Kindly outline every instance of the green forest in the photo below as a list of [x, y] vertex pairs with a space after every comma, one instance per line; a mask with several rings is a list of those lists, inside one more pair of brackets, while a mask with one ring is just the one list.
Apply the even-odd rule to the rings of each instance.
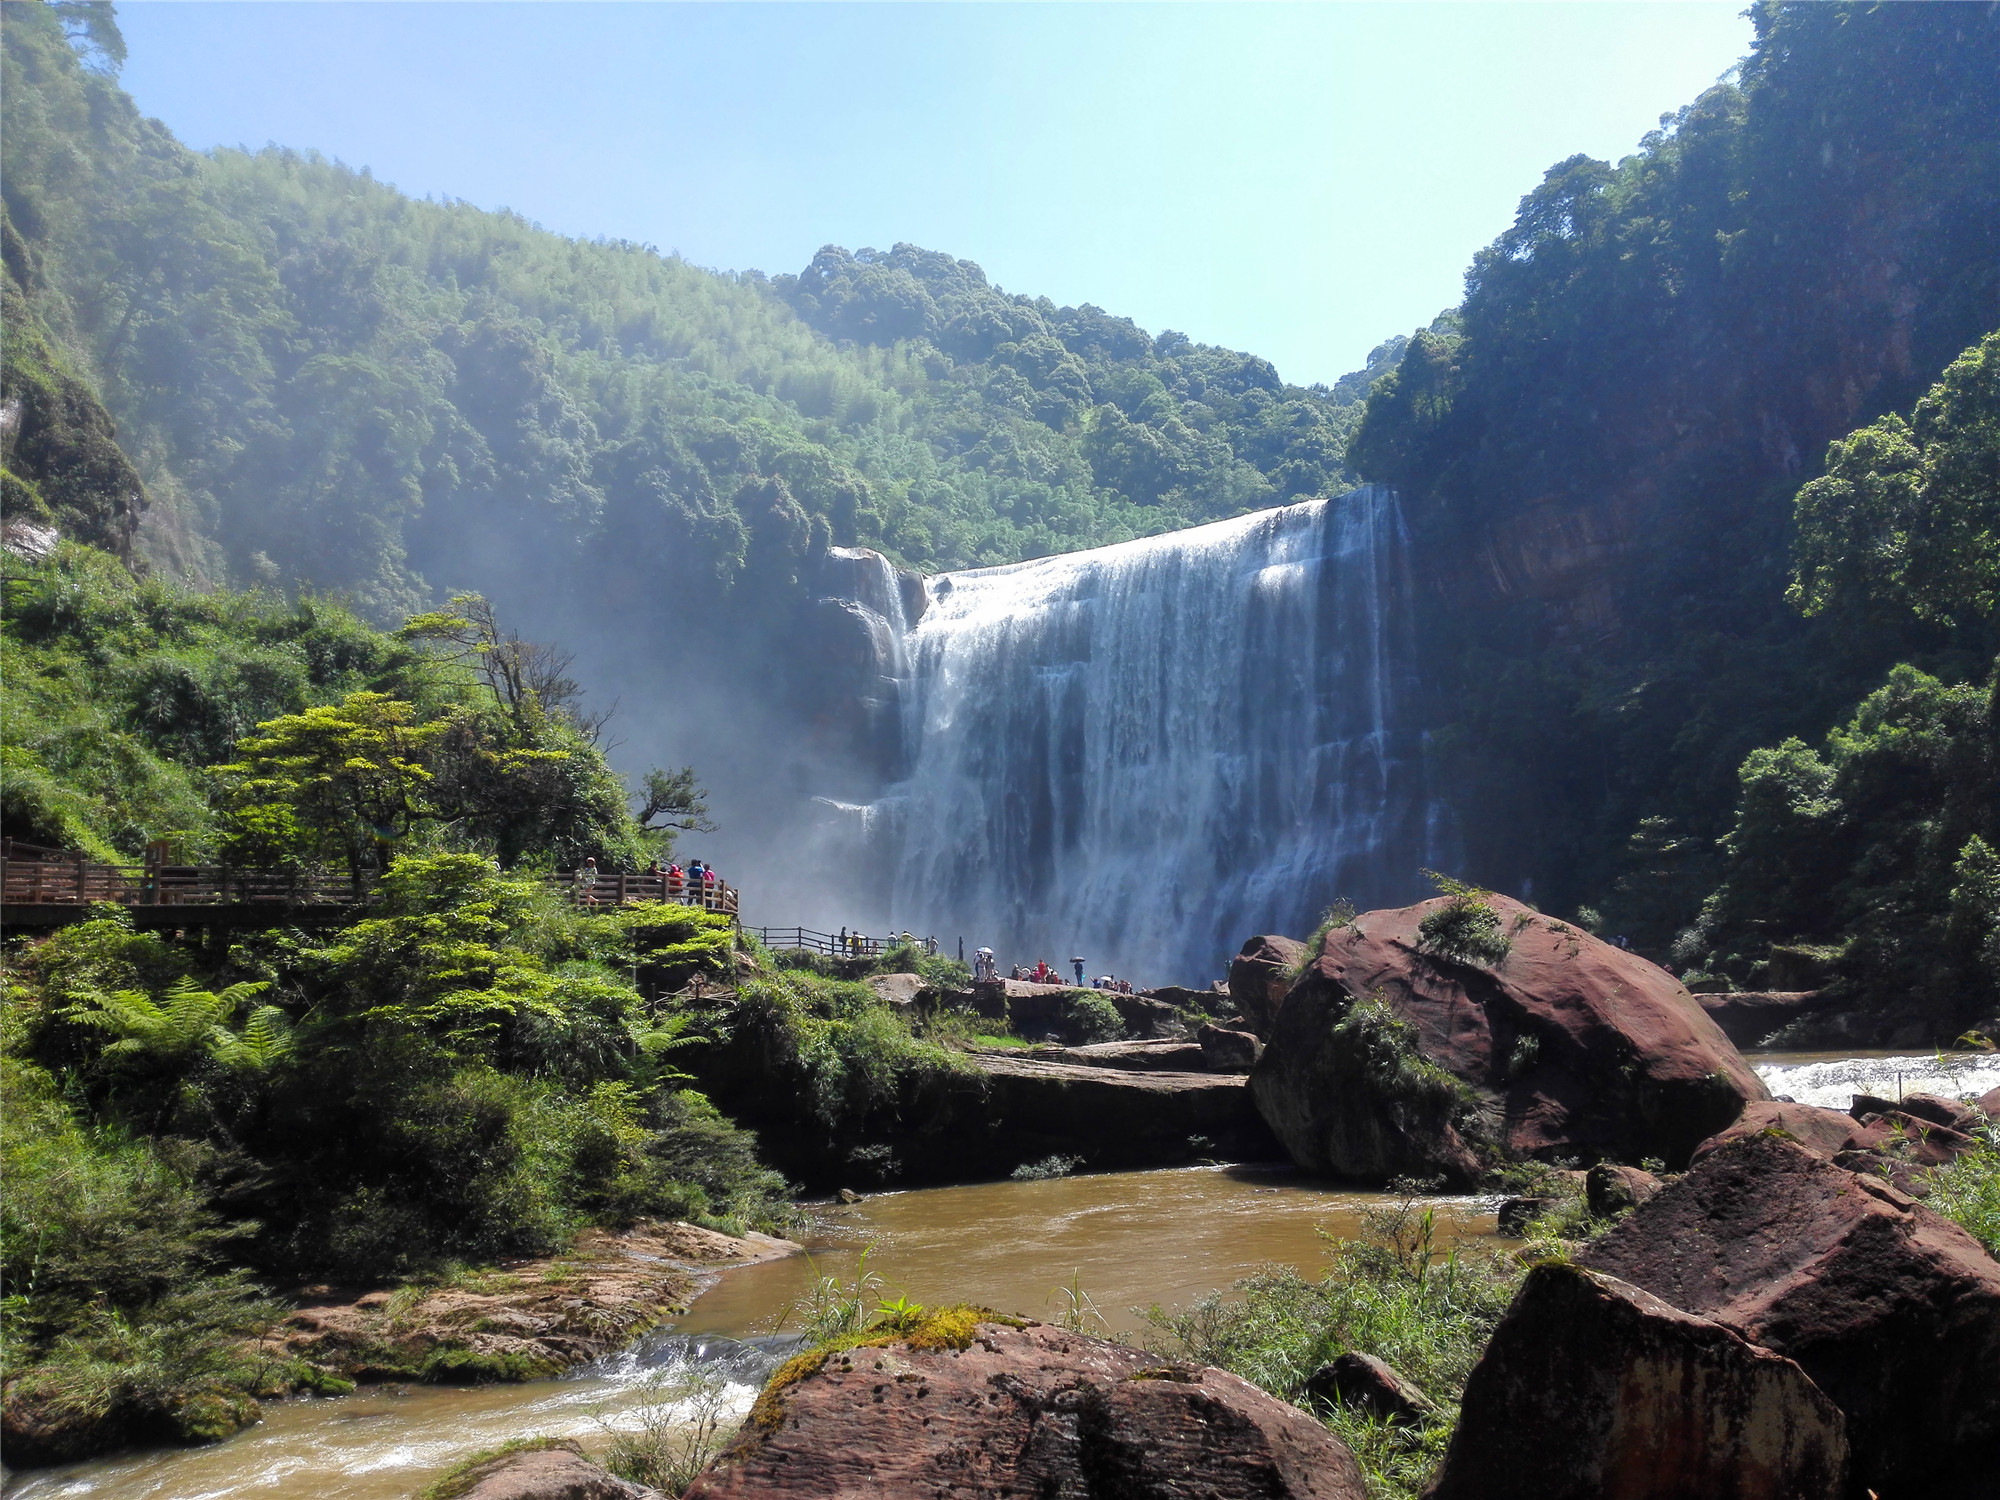
[[1436, 737], [1473, 877], [1565, 911], [1587, 905], [1613, 931], [1719, 987], [1781, 987], [1768, 950], [1799, 945], [1787, 982], [1804, 988], [1833, 977], [1932, 1027], [2000, 1011], [1991, 855], [1996, 835], [1995, 584], [2000, 565], [2000, 255], [2000, 18], [1972, 6], [1764, 5], [1755, 8], [1756, 46], [1744, 64], [1615, 164], [1578, 156], [1553, 166], [1508, 230], [1473, 260], [1462, 305], [1413, 335], [1391, 374], [1374, 386], [1346, 457], [1352, 469], [1400, 491], [1433, 589], [1452, 603], [1421, 615]]
[[[2000, 319], [2000, 21], [1976, 8], [1762, 4], [1744, 64], [1616, 161], [1561, 161], [1468, 270], [1464, 300], [1330, 388], [1287, 386], [1266, 361], [993, 287], [975, 264], [916, 247], [822, 251], [798, 275], [716, 274], [634, 244], [570, 240], [462, 203], [418, 201], [347, 167], [295, 150], [188, 152], [117, 87], [123, 44], [105, 6], [7, 7], [4, 142], [7, 393], [29, 416], [9, 437], [8, 518], [51, 520], [164, 579], [338, 598], [384, 627], [466, 588], [542, 603], [535, 626], [587, 642], [599, 598], [642, 621], [718, 620], [736, 644], [731, 670], [763, 671], [826, 546], [864, 543], [925, 572], [1090, 547], [1377, 480], [1401, 493], [1420, 571], [1420, 674], [1441, 791], [1463, 831], [1463, 875], [1563, 910], [1583, 909], [1698, 980], [1761, 985], [1771, 944], [1845, 953], [1881, 888], [1943, 898], [1972, 838], [1996, 842], [1981, 778], [1955, 761], [1925, 774], [1968, 789], [1937, 834], [1952, 849], [1877, 857], [1882, 809], [1835, 816], [1842, 861], [1875, 873], [1758, 903], [1746, 853], [1777, 747], [1798, 738], [1823, 765], [1848, 764], [1866, 702], [1910, 703], [1911, 671], [1958, 700], [1990, 680], [1994, 655], [1991, 334]], [[22, 478], [52, 441], [83, 457], [38, 487]], [[669, 686], [707, 669], [668, 650], [655, 668]]]
[[[910, 1019], [832, 963], [770, 953], [717, 915], [681, 907], [579, 908], [542, 877], [589, 854], [634, 869], [707, 820], [696, 767], [621, 778], [568, 655], [514, 633], [504, 600], [525, 569], [645, 611], [778, 620], [830, 545], [868, 545], [927, 572], [1091, 547], [1379, 481], [1402, 494], [1422, 588], [1420, 664], [1439, 775], [1465, 835], [1464, 880], [1516, 891], [1668, 962], [1697, 989], [1833, 988], [1879, 1010], [1884, 1041], [1931, 1046], [2000, 1015], [2000, 19], [1985, 7], [1761, 4], [1746, 63], [1617, 162], [1560, 162], [1467, 273], [1465, 300], [1329, 388], [1288, 386], [1265, 360], [993, 287], [975, 264], [915, 247], [822, 251], [798, 275], [716, 274], [636, 244], [567, 240], [514, 216], [425, 201], [307, 152], [189, 152], [118, 88], [123, 45], [108, 5], [0, 6], [5, 582], [0, 808], [10, 838], [125, 861], [160, 843], [178, 859], [368, 876], [380, 900], [344, 923], [166, 937], [111, 909], [9, 952], [0, 1020], [7, 1444], [47, 1461], [136, 1442], [215, 1439], [254, 1419], [258, 1396], [343, 1385], [325, 1370], [246, 1352], [279, 1310], [264, 1289], [320, 1276], [435, 1284], [477, 1263], [558, 1252], [584, 1227], [671, 1216], [732, 1230], [787, 1224], [794, 1183], [888, 1182], [932, 1119], [979, 1097], [966, 1020]], [[449, 1347], [398, 1379], [519, 1378], [529, 1370], [468, 1367]], [[960, 967], [905, 947], [879, 964], [959, 983]]]
[[825, 248], [799, 276], [719, 275], [635, 244], [566, 240], [512, 215], [408, 198], [366, 174], [300, 151], [192, 153], [139, 113], [115, 81], [121, 46], [110, 18], [38, 4], [7, 8], [4, 197], [46, 328], [96, 384], [150, 497], [135, 545], [152, 565], [197, 582], [339, 589], [384, 624], [467, 582], [484, 549], [518, 557], [543, 548], [586, 565], [633, 554], [671, 558], [675, 573], [656, 590], [690, 608], [784, 592], [816, 548], [863, 543], [926, 570], [1000, 562], [1127, 539], [1347, 486], [1341, 458], [1370, 376], [1310, 390], [1286, 385], [1266, 360], [1145, 331], [1100, 310], [1003, 293], [973, 264], [905, 245], [886, 252]]

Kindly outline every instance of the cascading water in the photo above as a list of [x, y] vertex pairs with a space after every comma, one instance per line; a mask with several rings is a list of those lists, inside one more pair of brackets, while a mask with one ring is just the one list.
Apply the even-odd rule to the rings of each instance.
[[1410, 684], [1409, 586], [1403, 526], [1392, 493], [1367, 487], [1334, 501], [1314, 501], [1107, 548], [933, 579], [931, 605], [904, 641], [909, 676], [903, 694], [905, 780], [888, 790], [869, 821], [893, 872], [893, 924], [993, 945], [1004, 962], [1085, 954], [1091, 966], [1153, 982], [1207, 980], [1246, 936], [1263, 930], [1304, 934], [1336, 896], [1367, 906], [1414, 897], [1421, 865], [1435, 861], [1438, 819], [1426, 792], [1421, 735], [1400, 715]]

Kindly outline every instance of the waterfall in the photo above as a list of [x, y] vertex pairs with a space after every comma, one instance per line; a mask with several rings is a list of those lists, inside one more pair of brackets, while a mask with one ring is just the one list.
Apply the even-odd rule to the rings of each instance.
[[870, 825], [892, 872], [893, 925], [993, 945], [1003, 964], [1085, 955], [1092, 973], [1113, 972], [1144, 982], [1207, 982], [1252, 932], [1306, 933], [1337, 896], [1363, 907], [1414, 898], [1437, 835], [1425, 784], [1422, 736], [1406, 719], [1411, 653], [1405, 533], [1391, 492], [1365, 487], [1335, 501], [1313, 501], [1106, 548], [932, 579], [930, 605], [904, 637], [903, 779], [878, 802]]

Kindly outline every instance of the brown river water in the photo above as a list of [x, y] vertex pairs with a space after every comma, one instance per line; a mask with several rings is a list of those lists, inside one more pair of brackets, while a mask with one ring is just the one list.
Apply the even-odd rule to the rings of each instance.
[[[1194, 1168], [940, 1188], [877, 1195], [855, 1205], [823, 1209], [810, 1254], [724, 1272], [675, 1327], [653, 1334], [629, 1352], [555, 1380], [482, 1388], [386, 1387], [335, 1399], [269, 1403], [261, 1424], [221, 1444], [201, 1449], [152, 1451], [12, 1476], [4, 1500], [273, 1500], [282, 1496], [330, 1500], [404, 1500], [466, 1453], [536, 1433], [571, 1436], [593, 1450], [660, 1398], [658, 1378], [693, 1362], [712, 1365], [727, 1377], [736, 1406], [745, 1407], [785, 1344], [771, 1335], [816, 1272], [853, 1280], [864, 1248], [878, 1296], [931, 1304], [963, 1300], [1053, 1320], [1073, 1277], [1115, 1334], [1138, 1336], [1147, 1305], [1180, 1308], [1270, 1262], [1316, 1274], [1323, 1257], [1323, 1235], [1357, 1237], [1363, 1210], [1386, 1203], [1385, 1196], [1314, 1183], [1285, 1170]], [[1975, 1093], [2000, 1085], [2000, 1058], [1967, 1059], [1954, 1078], [1928, 1057], [1821, 1054], [1751, 1054], [1773, 1093], [1843, 1109], [1856, 1091], [1893, 1096], [1904, 1091]], [[1436, 1199], [1441, 1227], [1451, 1237], [1480, 1238], [1494, 1234], [1494, 1199]]]
[[[5, 1499], [278, 1500], [405, 1500], [456, 1459], [513, 1438], [538, 1434], [573, 1436], [591, 1450], [661, 1397], [650, 1381], [693, 1360], [716, 1362], [728, 1377], [737, 1406], [746, 1406], [782, 1348], [766, 1337], [817, 1272], [853, 1281], [865, 1247], [876, 1296], [927, 1303], [965, 1301], [1052, 1320], [1064, 1302], [1058, 1290], [1076, 1280], [1115, 1333], [1138, 1334], [1146, 1305], [1179, 1308], [1272, 1261], [1315, 1275], [1322, 1260], [1321, 1227], [1339, 1238], [1359, 1235], [1361, 1210], [1387, 1202], [1385, 1195], [1334, 1189], [1277, 1169], [1195, 1168], [939, 1188], [886, 1194], [822, 1210], [805, 1255], [724, 1272], [674, 1328], [649, 1336], [633, 1352], [557, 1379], [510, 1386], [373, 1388], [345, 1398], [268, 1403], [260, 1424], [214, 1447], [140, 1453], [14, 1476]], [[1454, 1237], [1492, 1234], [1493, 1200], [1438, 1199], [1440, 1228]]]

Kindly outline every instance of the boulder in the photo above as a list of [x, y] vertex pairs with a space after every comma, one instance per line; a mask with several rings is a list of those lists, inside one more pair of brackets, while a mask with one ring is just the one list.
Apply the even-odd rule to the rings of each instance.
[[1164, 1363], [1156, 1354], [1013, 1318], [976, 1322], [954, 1337], [948, 1312], [899, 1341], [797, 1359], [774, 1375], [732, 1448], [688, 1490], [688, 1500], [921, 1500], [1019, 1496], [1242, 1500], [1365, 1500], [1365, 1482], [1353, 1454], [1318, 1422], [1235, 1376], [1209, 1368]]
[[1056, 1155], [1081, 1156], [1091, 1170], [1117, 1170], [1176, 1165], [1204, 1157], [1243, 1161], [1282, 1160], [1282, 1150], [1263, 1124], [1242, 1075], [1122, 1069], [1058, 1061], [1019, 1051], [973, 1054], [988, 1080], [980, 1141], [959, 1140], [961, 1177], [987, 1170], [1001, 1176], [1021, 1164]]
[[[1480, 1141], [1511, 1155], [1635, 1161], [1656, 1156], [1678, 1170], [1698, 1144], [1736, 1119], [1746, 1102], [1769, 1097], [1755, 1073], [1681, 984], [1658, 965], [1503, 897], [1486, 898], [1512, 942], [1506, 957], [1486, 966], [1428, 952], [1420, 943], [1420, 923], [1445, 900], [1367, 914], [1331, 930], [1285, 1001], [1252, 1080], [1259, 1106], [1300, 1167], [1361, 1180], [1437, 1175], [1465, 1183], [1478, 1173]], [[1357, 1002], [1380, 1000], [1356, 1016]]]
[[1828, 1108], [1781, 1101], [1766, 1100], [1749, 1103], [1738, 1119], [1697, 1147], [1691, 1159], [1697, 1162], [1734, 1141], [1756, 1135], [1773, 1133], [1793, 1140], [1817, 1156], [1830, 1161], [1843, 1151], [1868, 1148], [1877, 1138], [1850, 1116]]
[[1200, 1072], [1206, 1068], [1205, 1054], [1199, 1043], [1183, 1040], [1139, 1039], [1089, 1044], [1075, 1047], [1038, 1049], [1035, 1055], [1053, 1061], [1134, 1071]]
[[2000, 1439], [2000, 1267], [1969, 1234], [1878, 1177], [1837, 1166], [1796, 1140], [1764, 1131], [1734, 1140], [1704, 1156], [1690, 1172], [1578, 1253], [1579, 1264], [1632, 1283], [1689, 1313], [1711, 1319], [1796, 1362], [1844, 1412], [1857, 1482], [1887, 1500], [1972, 1492], [1990, 1481]]
[[1416, 1422], [1436, 1411], [1435, 1405], [1416, 1385], [1389, 1364], [1371, 1355], [1349, 1350], [1315, 1370], [1305, 1383], [1305, 1394], [1328, 1404], [1357, 1408], [1382, 1421]]
[[1718, 1322], [1681, 1311], [1636, 1286], [1572, 1266], [1550, 1262], [1532, 1269], [1467, 1381], [1457, 1428], [1429, 1500], [1838, 1500], [1848, 1489], [1849, 1459], [1842, 1414], [1795, 1362], [1749, 1343]]
[[1176, 985], [1164, 985], [1146, 991], [1141, 998], [1150, 998], [1172, 1006], [1181, 1011], [1208, 1011], [1218, 998], [1211, 990], [1198, 990]]
[[464, 1500], [665, 1500], [660, 1491], [619, 1479], [588, 1459], [571, 1443], [504, 1454], [479, 1465], [459, 1477], [471, 1486], [450, 1491]]
[[900, 1009], [905, 1009], [915, 1006], [928, 987], [921, 976], [911, 973], [871, 975], [863, 981], [878, 998]]
[[1559, 1206], [1561, 1200], [1553, 1197], [1519, 1196], [1503, 1199], [1497, 1209], [1496, 1232], [1503, 1237], [1518, 1238], [1525, 1237], [1529, 1228], [1537, 1218]]
[[1259, 935], [1246, 941], [1231, 964], [1226, 991], [1251, 1031], [1261, 1039], [1268, 1040], [1306, 945], [1298, 940], [1278, 935]]
[[[1823, 1108], [1774, 1101], [1751, 1105], [1737, 1122], [1696, 1149], [1697, 1161], [1733, 1141], [1752, 1134], [1772, 1132], [1794, 1140], [1816, 1156], [1847, 1168], [1885, 1178], [1916, 1198], [1929, 1195], [1925, 1169], [1945, 1164], [1975, 1142], [1971, 1135], [1904, 1112], [1880, 1100], [1858, 1095], [1851, 1116]], [[1948, 1101], [1934, 1100], [1934, 1106], [1950, 1107]], [[1879, 1106], [1886, 1114], [1866, 1106]]]
[[1128, 995], [1107, 991], [1090, 991], [1110, 1001], [1117, 1010], [1129, 1036], [1146, 1038], [1179, 1038], [1185, 1034], [1183, 1017], [1179, 1009], [1165, 1001], [1142, 995]]
[[1981, 1109], [1992, 1119], [2000, 1120], [2000, 1087], [1996, 1087], [1981, 1097], [1978, 1102]]
[[1263, 1044], [1253, 1033], [1205, 1025], [1198, 1030], [1197, 1039], [1206, 1067], [1211, 1071], [1249, 1073], [1263, 1051]]
[[1858, 1094], [1852, 1100], [1849, 1113], [1857, 1120], [1864, 1121], [1872, 1114], [1891, 1118], [1901, 1115], [1913, 1124], [1925, 1124], [1945, 1128], [1966, 1136], [1987, 1122], [1982, 1118], [1984, 1111], [1978, 1106], [1931, 1094], [1913, 1093], [1892, 1102]]
[[1816, 991], [1731, 992], [1699, 995], [1698, 1003], [1737, 1047], [1757, 1047], [1775, 1032], [1804, 1017], [1814, 1015], [1826, 1008], [1829, 998]]
[[1607, 1217], [1634, 1208], [1655, 1196], [1663, 1185], [1656, 1176], [1638, 1168], [1609, 1163], [1597, 1163], [1585, 1175], [1585, 1195], [1589, 1210], [1594, 1216]]

